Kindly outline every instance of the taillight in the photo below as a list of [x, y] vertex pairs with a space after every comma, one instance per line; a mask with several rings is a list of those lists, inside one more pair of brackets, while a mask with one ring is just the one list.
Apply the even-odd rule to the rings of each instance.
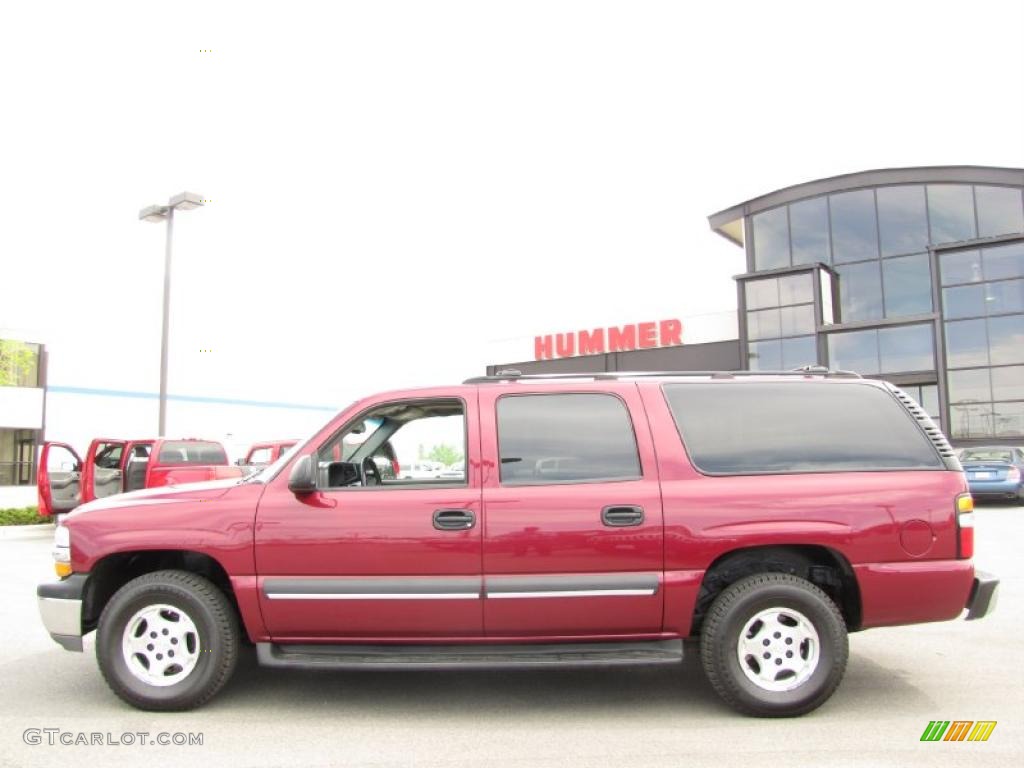
[[391, 463], [394, 475], [396, 479], [400, 477], [400, 465], [397, 459], [392, 459]]
[[958, 536], [958, 557], [962, 559], [968, 559], [974, 556], [974, 502], [971, 494], [961, 494], [956, 500]]
[[1021, 474], [1019, 469], [1015, 466], [1009, 468], [1007, 475], [1007, 480], [1011, 482], [1019, 482], [1021, 478]]

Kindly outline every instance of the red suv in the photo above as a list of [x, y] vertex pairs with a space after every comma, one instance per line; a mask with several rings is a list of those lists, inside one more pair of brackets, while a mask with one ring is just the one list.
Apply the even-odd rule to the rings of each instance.
[[[804, 714], [826, 701], [840, 683], [847, 660], [847, 633], [874, 627], [985, 616], [993, 605], [998, 581], [974, 570], [972, 501], [956, 454], [917, 403], [889, 384], [837, 372], [805, 371], [785, 374], [592, 374], [553, 378], [512, 375], [468, 380], [464, 385], [385, 393], [357, 402], [276, 462], [251, 477], [122, 495], [80, 506], [56, 531], [55, 554], [63, 579], [38, 588], [41, 616], [52, 637], [67, 649], [82, 650], [82, 636], [95, 629], [99, 668], [116, 694], [143, 710], [185, 709], [203, 704], [229, 680], [242, 641], [249, 640], [266, 666], [321, 669], [679, 664], [687, 638], [698, 639], [702, 665], [720, 697], [742, 713], [775, 716]], [[378, 458], [386, 454], [405, 462], [430, 454], [465, 462], [464, 474], [433, 479], [383, 477]]]

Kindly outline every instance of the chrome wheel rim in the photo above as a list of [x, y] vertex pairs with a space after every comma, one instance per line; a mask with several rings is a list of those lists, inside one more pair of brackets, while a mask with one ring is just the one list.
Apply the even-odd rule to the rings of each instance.
[[194, 622], [181, 608], [167, 604], [154, 604], [145, 607], [136, 612], [127, 623], [123, 632], [122, 647], [123, 657], [128, 669], [135, 678], [149, 685], [163, 687], [173, 685], [187, 678], [196, 666], [201, 652], [199, 634]]
[[795, 689], [808, 680], [817, 668], [820, 656], [820, 643], [818, 633], [809, 619], [797, 610], [781, 607], [772, 607], [759, 612], [748, 620], [739, 635], [737, 650], [739, 665], [747, 679], [763, 690], [774, 692], [783, 692]]

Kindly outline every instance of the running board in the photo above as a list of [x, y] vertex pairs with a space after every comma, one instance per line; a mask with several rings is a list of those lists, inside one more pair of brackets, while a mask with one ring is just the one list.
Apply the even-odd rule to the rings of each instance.
[[680, 663], [684, 657], [682, 639], [620, 643], [535, 644], [499, 645], [343, 645], [257, 643], [257, 657], [261, 665], [271, 667], [350, 670], [359, 669], [524, 668], [641, 665]]

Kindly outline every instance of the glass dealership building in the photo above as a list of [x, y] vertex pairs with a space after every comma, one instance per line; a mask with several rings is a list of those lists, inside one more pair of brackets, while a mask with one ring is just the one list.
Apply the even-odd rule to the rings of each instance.
[[747, 272], [737, 277], [741, 360], [748, 369], [788, 369], [811, 362], [892, 381], [916, 398], [954, 440], [1024, 439], [1024, 170], [960, 166], [877, 170], [823, 179], [772, 192], [710, 216], [712, 229], [745, 248]]
[[746, 271], [737, 277], [738, 340], [559, 360], [537, 360], [488, 366], [490, 374], [505, 367], [531, 372], [722, 369], [787, 370], [812, 363], [892, 381], [917, 399], [955, 442], [1024, 442], [1024, 169], [947, 166], [874, 170], [821, 179], [781, 189], [710, 215], [711, 229], [745, 249]]

